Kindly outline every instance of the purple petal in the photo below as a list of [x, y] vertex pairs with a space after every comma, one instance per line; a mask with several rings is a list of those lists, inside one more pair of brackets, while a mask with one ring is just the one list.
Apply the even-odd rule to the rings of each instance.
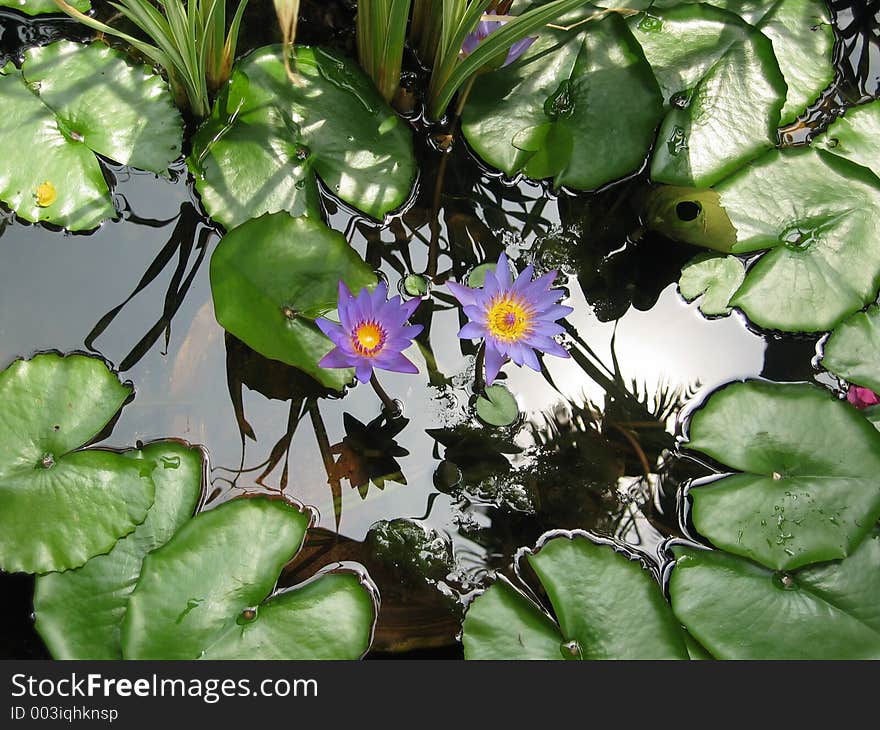
[[332, 350], [319, 361], [318, 366], [324, 368], [347, 368], [355, 365], [354, 359], [338, 347]]
[[470, 54], [477, 48], [481, 39], [479, 38], [477, 33], [475, 32], [467, 35], [462, 44], [461, 53], [464, 57]]
[[447, 286], [453, 295], [462, 305], [467, 306], [475, 304], [475, 294], [476, 290], [450, 281], [451, 282], [447, 282]]
[[554, 305], [541, 311], [537, 315], [540, 319], [554, 321], [565, 318], [575, 310], [571, 307], [562, 305]]
[[486, 311], [484, 307], [477, 305], [473, 305], [469, 306], [465, 306], [463, 310], [465, 314], [471, 321], [485, 324], [486, 320]]
[[424, 326], [420, 324], [415, 325], [411, 325], [403, 327], [395, 334], [395, 337], [405, 338], [410, 341], [416, 338], [423, 330]]
[[510, 348], [510, 356], [514, 363], [521, 366], [525, 365], [536, 371], [540, 372], [540, 365], [534, 350], [525, 343], [513, 343]]
[[528, 344], [532, 347], [543, 352], [543, 353], [563, 358], [570, 358], [569, 352], [557, 342], [550, 337], [535, 334], [528, 337]]
[[498, 260], [495, 270], [495, 278], [502, 289], [509, 289], [512, 285], [512, 281], [509, 262], [505, 252], [502, 252]]
[[538, 320], [533, 323], [531, 329], [531, 333], [551, 337], [564, 333], [565, 329], [556, 322], [551, 322]]
[[317, 318], [315, 321], [316, 326], [332, 341], [337, 345], [342, 341], [347, 339], [347, 334], [340, 325], [324, 318]]
[[558, 274], [557, 270], [553, 270], [540, 276], [533, 281], [528, 288], [530, 295], [533, 291], [535, 296], [542, 294], [548, 291]]
[[464, 325], [458, 333], [458, 337], [462, 339], [480, 339], [486, 336], [486, 328], [484, 325], [474, 321], [470, 321]]
[[356, 378], [362, 383], [367, 383], [371, 379], [373, 367], [371, 362], [365, 358], [359, 361], [356, 365]]
[[492, 347], [487, 340], [485, 347], [485, 368], [486, 384], [491, 385], [494, 381], [505, 361], [505, 357], [493, 346]]
[[531, 283], [531, 279], [534, 273], [534, 269], [533, 265], [528, 265], [517, 277], [511, 287], [512, 291], [523, 294], [527, 286]]
[[419, 372], [417, 366], [413, 363], [401, 353], [388, 350], [383, 350], [374, 360], [375, 367], [390, 371], [404, 373], [414, 374]]
[[502, 66], [503, 67], [507, 66], [517, 60], [534, 42], [538, 37], [526, 37], [516, 42], [512, 45]]
[[368, 320], [373, 318], [373, 311], [372, 302], [369, 289], [367, 287], [363, 287], [358, 294], [355, 300], [354, 309], [358, 321]]
[[345, 329], [350, 331], [354, 325], [352, 307], [355, 298], [343, 280], [339, 280], [338, 291], [337, 308], [342, 325]]

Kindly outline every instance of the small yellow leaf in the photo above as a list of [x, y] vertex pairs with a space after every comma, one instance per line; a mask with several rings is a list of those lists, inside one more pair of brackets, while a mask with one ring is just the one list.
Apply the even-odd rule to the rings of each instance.
[[37, 189], [34, 195], [36, 203], [39, 207], [47, 207], [53, 204], [57, 198], [57, 193], [53, 184], [49, 181], [45, 181], [37, 187]]

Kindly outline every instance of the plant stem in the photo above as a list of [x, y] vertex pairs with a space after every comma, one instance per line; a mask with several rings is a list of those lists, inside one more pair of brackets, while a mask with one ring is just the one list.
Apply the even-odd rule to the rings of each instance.
[[382, 402], [384, 410], [389, 418], [396, 418], [402, 415], [401, 407], [393, 400], [383, 388], [379, 382], [377, 377], [374, 372], [370, 380], [370, 384]]
[[481, 342], [476, 358], [475, 365], [475, 370], [473, 392], [477, 394], [482, 394], [485, 390], [484, 368], [485, 362], [485, 342]]

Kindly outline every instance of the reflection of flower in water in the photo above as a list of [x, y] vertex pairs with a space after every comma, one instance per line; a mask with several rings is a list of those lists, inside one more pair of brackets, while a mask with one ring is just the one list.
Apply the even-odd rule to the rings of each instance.
[[388, 419], [384, 413], [366, 425], [348, 413], [343, 413], [343, 420], [346, 434], [342, 441], [331, 448], [331, 453], [338, 455], [331, 477], [339, 480], [344, 478], [348, 480], [353, 488], [357, 488], [362, 499], [366, 498], [370, 483], [383, 490], [386, 480], [405, 485], [407, 481], [396, 458], [406, 456], [410, 453], [396, 442], [395, 438], [410, 421], [404, 417]]
[[847, 394], [847, 401], [857, 408], [862, 409], [877, 405], [880, 405], [880, 397], [875, 392], [868, 388], [854, 385], [850, 385]]
[[570, 354], [552, 338], [565, 331], [556, 321], [572, 312], [573, 308], [556, 303], [565, 295], [562, 289], [550, 289], [558, 272], [551, 271], [532, 281], [534, 267], [530, 265], [513, 281], [506, 255], [502, 252], [494, 271], [486, 272], [484, 286], [480, 289], [470, 288], [451, 282], [447, 284], [453, 295], [458, 299], [470, 321], [460, 330], [458, 337], [466, 339], [484, 338], [486, 382], [491, 385], [502, 366], [509, 358], [518, 366], [526, 365], [537, 372], [541, 370], [537, 352], [568, 358]]

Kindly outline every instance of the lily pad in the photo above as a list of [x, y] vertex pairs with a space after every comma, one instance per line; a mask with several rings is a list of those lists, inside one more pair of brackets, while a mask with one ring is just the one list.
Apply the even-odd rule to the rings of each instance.
[[519, 409], [514, 395], [505, 387], [497, 384], [486, 387], [484, 393], [476, 399], [476, 412], [481, 421], [491, 426], [500, 427], [508, 426], [515, 422], [519, 416]]
[[[62, 12], [53, 0], [0, 0], [0, 7], [8, 7], [19, 11], [26, 15], [32, 16], [44, 14], [61, 14]], [[77, 10], [84, 13], [91, 9], [91, 5], [89, 0], [72, 0], [68, 3]]]
[[360, 658], [369, 647], [376, 618], [375, 589], [365, 575], [343, 570], [330, 571], [293, 588], [273, 590], [283, 566], [300, 550], [312, 515], [281, 499], [254, 497], [233, 500], [193, 518], [165, 545], [146, 556], [140, 578], [130, 598], [122, 629], [123, 655], [129, 659], [351, 659]]
[[0, 125], [0, 145], [6, 152], [6, 160], [0, 171], [0, 197], [20, 218], [33, 222], [44, 221], [73, 230], [88, 230], [117, 215], [96, 154], [145, 170], [162, 173], [180, 154], [182, 123], [165, 82], [144, 67], [130, 66], [118, 52], [97, 43], [87, 46], [63, 41], [27, 50], [20, 72], [10, 63], [0, 71], [0, 102], [5, 110]]
[[836, 120], [828, 129], [825, 135], [816, 141], [817, 145], [839, 156], [871, 169], [876, 175], [880, 175], [880, 160], [877, 153], [876, 142], [880, 135], [880, 100], [869, 104], [848, 109], [845, 115]]
[[836, 328], [825, 345], [821, 364], [828, 370], [850, 382], [880, 392], [880, 305], [873, 305], [865, 311], [853, 315]]
[[112, 452], [95, 449], [80, 450], [102, 432], [133, 392], [130, 385], [121, 383], [102, 360], [88, 356], [47, 353], [13, 363], [0, 374], [0, 570], [41, 573], [78, 567], [94, 556], [108, 552], [119, 538], [132, 532], [144, 519], [155, 498], [149, 465]]
[[677, 617], [710, 653], [718, 659], [880, 659], [880, 570], [880, 536], [874, 531], [848, 559], [815, 565], [790, 573], [776, 573], [727, 553], [678, 546], [672, 549], [677, 559], [670, 580], [671, 603]]
[[34, 602], [37, 629], [55, 659], [81, 659], [102, 660], [121, 659], [120, 628], [129, 597], [140, 575], [142, 562], [146, 554], [166, 543], [193, 514], [201, 492], [204, 465], [202, 451], [176, 442], [156, 442], [139, 451], [127, 452], [125, 456], [148, 463], [156, 490], [156, 499], [145, 520], [134, 532], [119, 540], [110, 552], [93, 558], [80, 568], [59, 573], [51, 573], [38, 578], [35, 585]]
[[518, 62], [496, 71], [479, 75], [461, 117], [465, 138], [483, 160], [511, 176], [520, 172], [532, 178], [552, 178], [555, 185], [587, 190], [597, 188], [639, 169], [648, 153], [662, 112], [660, 94], [649, 66], [623, 20], [615, 14], [597, 22], [590, 22], [569, 31], [546, 30]]
[[554, 622], [543, 609], [506, 581], [498, 580], [470, 604], [463, 625], [463, 643], [466, 659], [688, 659], [683, 633], [664, 598], [658, 582], [639, 562], [622, 554], [609, 545], [596, 542], [585, 532], [546, 534], [535, 551], [526, 553], [526, 559], [546, 590], [558, 621]]
[[216, 319], [227, 331], [264, 356], [297, 367], [327, 387], [340, 390], [353, 379], [353, 369], [326, 369], [318, 366], [318, 361], [332, 349], [332, 342], [314, 325], [314, 318], [336, 311], [339, 280], [344, 281], [355, 294], [365, 286], [375, 286], [375, 274], [348, 244], [342, 235], [328, 228], [318, 220], [307, 218], [293, 218], [284, 212], [267, 215], [248, 222], [228, 233], [221, 241], [211, 259], [210, 274]]
[[731, 310], [729, 303], [732, 295], [738, 289], [745, 277], [745, 269], [741, 260], [734, 256], [720, 256], [712, 254], [701, 254], [689, 262], [682, 270], [679, 287], [682, 296], [689, 302], [702, 296], [699, 306], [700, 311], [707, 316], [727, 315]]
[[753, 323], [765, 328], [809, 332], [830, 330], [848, 315], [875, 301], [880, 285], [880, 252], [875, 244], [880, 238], [880, 180], [864, 168], [821, 150], [772, 151], [715, 187], [738, 237], [733, 252], [772, 249], [750, 267], [745, 282], [730, 302], [742, 309]]
[[647, 201], [645, 217], [648, 227], [672, 239], [726, 253], [730, 252], [737, 242], [737, 233], [721, 204], [720, 195], [714, 190], [672, 186], [660, 186], [651, 191]]
[[779, 384], [752, 381], [734, 383], [713, 394], [691, 419], [687, 447], [739, 472], [689, 490], [695, 529], [721, 549], [754, 560], [772, 569], [790, 570], [812, 563], [842, 558], [852, 553], [880, 516], [880, 434], [855, 410], [824, 389], [808, 384]]
[[196, 133], [189, 162], [207, 214], [229, 229], [261, 214], [286, 211], [293, 215], [322, 216], [317, 181], [319, 177], [330, 192], [362, 212], [377, 219], [402, 205], [409, 198], [416, 172], [409, 127], [396, 116], [355, 62], [320, 48], [297, 47], [293, 61], [297, 78], [293, 83], [287, 76], [280, 45], [259, 48], [237, 64], [230, 82], [219, 97], [211, 115]]
[[[776, 145], [778, 125], [787, 90], [770, 39], [758, 32], [750, 31], [734, 16], [727, 12], [703, 5], [689, 5], [660, 13], [649, 23], [630, 21], [636, 37], [656, 72], [665, 78], [662, 85], [669, 91], [676, 76], [682, 86], [672, 100], [672, 106], [661, 125], [651, 164], [651, 176], [654, 181], [680, 186], [708, 187], [723, 179], [745, 163]], [[715, 38], [724, 39], [719, 48], [725, 50], [716, 59], [712, 43]], [[670, 58], [682, 58], [682, 66], [670, 66]]]

